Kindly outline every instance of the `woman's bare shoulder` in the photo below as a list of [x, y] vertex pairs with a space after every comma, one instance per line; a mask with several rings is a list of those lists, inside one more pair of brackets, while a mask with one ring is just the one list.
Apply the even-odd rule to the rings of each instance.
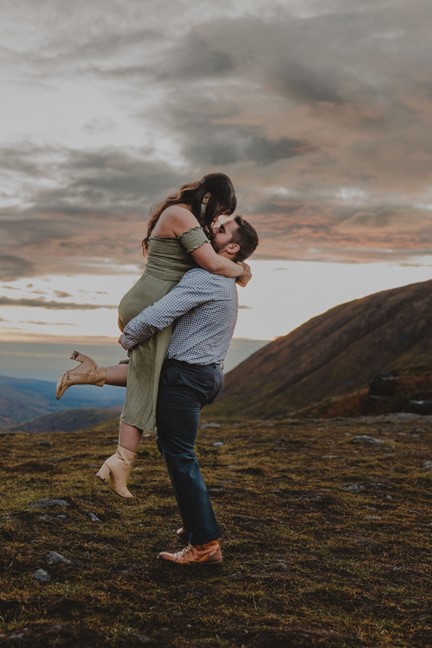
[[198, 221], [190, 210], [180, 205], [171, 205], [163, 211], [154, 230], [153, 234], [158, 235], [171, 235], [178, 236], [188, 229], [199, 225]]
[[187, 217], [196, 218], [193, 214], [190, 209], [185, 206], [178, 204], [168, 206], [162, 213], [161, 216], [185, 218]]

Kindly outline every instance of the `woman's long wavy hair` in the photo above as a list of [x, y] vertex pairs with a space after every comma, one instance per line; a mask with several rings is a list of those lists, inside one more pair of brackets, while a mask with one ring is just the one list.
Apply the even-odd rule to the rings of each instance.
[[[171, 205], [182, 204], [190, 205], [192, 212], [210, 239], [212, 235], [211, 230], [211, 223], [218, 216], [222, 214], [232, 214], [235, 210], [237, 203], [235, 192], [231, 179], [225, 174], [221, 173], [212, 173], [205, 175], [200, 181], [182, 185], [176, 193], [169, 196], [163, 201], [154, 207], [149, 223], [146, 237], [142, 241], [143, 253], [147, 252], [151, 234], [162, 212]], [[201, 206], [205, 193], [210, 193], [211, 196], [202, 215], [201, 211]]]

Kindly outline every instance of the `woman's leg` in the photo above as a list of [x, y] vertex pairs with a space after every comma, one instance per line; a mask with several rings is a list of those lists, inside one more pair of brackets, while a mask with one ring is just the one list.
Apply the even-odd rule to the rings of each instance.
[[124, 498], [132, 498], [133, 496], [127, 488], [127, 482], [134, 463], [142, 434], [142, 431], [120, 420], [119, 429], [119, 443], [116, 452], [106, 460], [97, 475], [101, 480], [109, 483], [110, 487], [120, 496]]
[[119, 365], [110, 366], [106, 367], [106, 377], [105, 384], [109, 385], [126, 387], [127, 383], [128, 364], [117, 364]]

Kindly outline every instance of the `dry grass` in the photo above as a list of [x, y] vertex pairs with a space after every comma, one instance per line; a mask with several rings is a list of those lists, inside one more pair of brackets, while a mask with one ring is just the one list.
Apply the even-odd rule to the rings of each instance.
[[[94, 431], [65, 434], [19, 434], [0, 437], [1, 557], [0, 646], [45, 646], [74, 647], [137, 646], [246, 648], [331, 646], [414, 647], [432, 646], [431, 598], [432, 554], [431, 471], [424, 463], [432, 460], [432, 419], [398, 416], [379, 419], [283, 421], [272, 423], [223, 423], [222, 429], [209, 428], [201, 432], [199, 456], [224, 534], [224, 567], [175, 567], [154, 560], [158, 551], [177, 547], [173, 530], [180, 524], [165, 470], [152, 438], [144, 441], [131, 487], [137, 499], [127, 502], [116, 498], [93, 477], [103, 458], [114, 449], [115, 429], [106, 423]], [[71, 565], [47, 565], [47, 553], [55, 550], [71, 561]], [[67, 503], [46, 508], [34, 505], [43, 498], [62, 498]], [[43, 585], [33, 578], [37, 568], [47, 569], [52, 582]], [[355, 435], [371, 435], [383, 443], [353, 442]]]

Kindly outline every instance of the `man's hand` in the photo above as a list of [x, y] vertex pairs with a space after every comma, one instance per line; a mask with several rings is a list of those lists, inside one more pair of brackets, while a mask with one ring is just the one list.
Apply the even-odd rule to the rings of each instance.
[[236, 283], [241, 286], [245, 287], [251, 279], [252, 275], [250, 267], [247, 263], [243, 262], [237, 262], [243, 267], [244, 271], [243, 274], [236, 278]]

